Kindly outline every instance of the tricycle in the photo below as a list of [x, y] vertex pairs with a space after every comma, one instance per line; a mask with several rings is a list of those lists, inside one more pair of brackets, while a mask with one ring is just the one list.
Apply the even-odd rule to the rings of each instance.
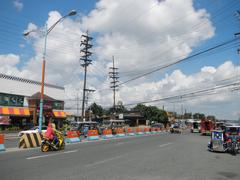
[[208, 144], [208, 149], [209, 151], [218, 152], [229, 152], [234, 155], [236, 155], [238, 152], [240, 148], [240, 126], [226, 126], [224, 130], [212, 130], [211, 133], [211, 139], [209, 143]]

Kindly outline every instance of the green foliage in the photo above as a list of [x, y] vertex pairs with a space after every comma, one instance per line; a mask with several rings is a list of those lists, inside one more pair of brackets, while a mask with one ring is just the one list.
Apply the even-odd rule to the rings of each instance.
[[[123, 106], [125, 105], [117, 105], [115, 111], [117, 114], [121, 113], [125, 113], [129, 111]], [[115, 113], [114, 112], [114, 108], [112, 107], [110, 108], [105, 110], [105, 114], [108, 115]]]
[[88, 112], [91, 108], [92, 114], [96, 117], [100, 117], [104, 114], [104, 110], [103, 110], [102, 106], [98, 105], [94, 102], [88, 109]]
[[142, 115], [147, 119], [151, 121], [155, 121], [154, 122], [166, 124], [168, 121], [168, 119], [167, 112], [163, 110], [158, 108], [155, 106], [146, 106], [142, 104], [139, 104], [136, 106], [131, 110], [136, 111], [137, 111], [141, 113], [141, 115]]
[[194, 115], [193, 113], [193, 118], [196, 119], [204, 119], [205, 117], [206, 116], [202, 113], [195, 113]]

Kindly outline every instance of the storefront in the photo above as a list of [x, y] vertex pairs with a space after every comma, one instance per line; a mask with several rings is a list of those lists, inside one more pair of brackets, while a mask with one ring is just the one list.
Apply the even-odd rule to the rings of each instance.
[[[26, 129], [31, 126], [38, 124], [39, 113], [40, 95], [41, 84], [40, 82], [22, 78], [14, 76], [5, 75], [0, 73], [0, 116], [1, 118], [0, 125], [6, 124], [8, 118], [9, 125], [18, 127], [21, 129]], [[66, 116], [63, 110], [64, 108], [64, 87], [62, 87], [46, 83], [45, 86], [44, 104], [43, 115], [44, 115], [43, 120], [46, 124], [50, 117], [55, 120], [57, 125], [61, 126], [62, 123], [57, 121], [62, 121]]]
[[31, 117], [30, 113], [29, 108], [19, 107], [12, 107], [4, 106], [6, 107], [1, 106], [0, 109], [0, 116], [3, 121], [1, 122], [6, 122], [1, 126], [12, 126], [19, 127], [21, 129], [27, 129], [27, 127], [31, 127]]
[[[59, 127], [63, 126], [62, 125], [62, 121], [66, 118], [66, 113], [63, 111], [64, 107], [64, 101], [60, 101], [53, 98], [49, 96], [45, 95], [44, 94], [43, 113], [43, 124], [47, 125], [50, 119], [54, 120], [55, 124]], [[40, 109], [39, 104], [40, 106], [40, 99], [41, 95], [39, 92], [35, 94], [28, 98], [28, 102], [30, 111], [30, 113], [33, 117], [33, 122], [34, 124], [38, 124], [38, 121]]]

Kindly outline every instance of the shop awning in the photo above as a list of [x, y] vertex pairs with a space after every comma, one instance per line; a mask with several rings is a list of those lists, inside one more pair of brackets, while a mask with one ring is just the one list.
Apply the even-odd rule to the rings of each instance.
[[54, 116], [57, 118], [66, 118], [66, 113], [63, 111], [53, 111]]
[[0, 115], [20, 116], [30, 116], [29, 108], [13, 107], [0, 107]]

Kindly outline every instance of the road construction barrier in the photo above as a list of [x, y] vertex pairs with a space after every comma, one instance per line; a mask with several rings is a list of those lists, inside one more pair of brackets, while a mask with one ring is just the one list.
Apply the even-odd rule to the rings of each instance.
[[151, 134], [157, 134], [156, 128], [151, 128]]
[[127, 130], [126, 135], [130, 136], [134, 136], [135, 134], [133, 130], [133, 128], [127, 128]]
[[116, 137], [125, 137], [126, 135], [123, 128], [117, 128], [116, 131]]
[[138, 127], [137, 127], [135, 131], [136, 131], [136, 135], [143, 135], [144, 134], [142, 128]]
[[87, 136], [87, 140], [99, 140], [99, 135], [97, 130], [88, 130]]
[[157, 134], [161, 133], [161, 128], [156, 128], [156, 130]]
[[80, 132], [78, 131], [67, 131], [67, 137], [65, 138], [65, 142], [70, 143], [80, 142], [81, 141], [80, 136]]
[[104, 129], [103, 132], [102, 138], [105, 139], [113, 138], [114, 137], [112, 133], [112, 130], [110, 129]]
[[42, 139], [43, 139], [42, 135], [38, 132], [33, 132], [35, 133], [24, 133], [21, 137], [19, 143], [19, 148], [28, 148], [39, 147], [41, 144]]
[[150, 128], [149, 127], [145, 127], [144, 129], [144, 133], [147, 134], [152, 134], [150, 132]]
[[4, 140], [4, 134], [0, 134], [0, 151], [5, 151]]

